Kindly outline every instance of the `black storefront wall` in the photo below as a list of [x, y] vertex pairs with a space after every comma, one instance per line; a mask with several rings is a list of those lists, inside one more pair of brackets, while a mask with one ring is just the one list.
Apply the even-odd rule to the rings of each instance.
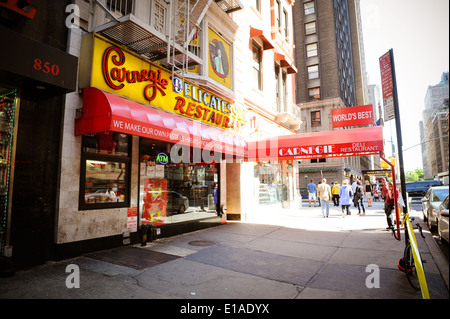
[[9, 237], [12, 248], [12, 259], [16, 268], [21, 268], [41, 264], [47, 260], [52, 259], [53, 251], [59, 175], [59, 167], [62, 121], [64, 110], [65, 93], [75, 91], [76, 85], [78, 58], [66, 53], [68, 28], [64, 24], [66, 17], [65, 8], [72, 1], [32, 1], [37, 10], [33, 20], [18, 16], [13, 19], [2, 19], [5, 15], [10, 17], [14, 14], [3, 9], [0, 19], [0, 40], [9, 43], [0, 50], [0, 87], [7, 89], [18, 89], [19, 105], [14, 171], [14, 180], [10, 190], [12, 194], [11, 204]]

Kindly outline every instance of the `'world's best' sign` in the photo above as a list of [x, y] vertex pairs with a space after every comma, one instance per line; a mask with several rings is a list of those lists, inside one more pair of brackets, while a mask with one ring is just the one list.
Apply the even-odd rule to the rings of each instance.
[[343, 127], [358, 126], [374, 124], [373, 105], [364, 105], [362, 106], [348, 107], [336, 109], [332, 109], [332, 127], [335, 128]]

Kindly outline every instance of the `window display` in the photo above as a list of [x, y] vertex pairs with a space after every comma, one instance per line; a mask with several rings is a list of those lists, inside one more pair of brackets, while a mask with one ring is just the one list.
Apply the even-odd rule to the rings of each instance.
[[80, 194], [79, 205], [81, 209], [96, 209], [103, 208], [124, 207], [128, 206], [129, 200], [129, 175], [130, 159], [129, 155], [130, 145], [130, 138], [128, 135], [115, 132], [104, 132], [83, 136], [82, 146], [81, 171]]
[[170, 161], [170, 150], [173, 144], [149, 139], [141, 139], [140, 146], [140, 190], [139, 209], [141, 216], [141, 224], [147, 224], [160, 225], [180, 222], [217, 216], [218, 200], [218, 172], [215, 164], [197, 163], [185, 163], [175, 164]]
[[90, 160], [86, 160], [86, 168], [85, 191], [85, 203], [89, 204], [94, 203], [117, 202], [124, 202], [126, 192], [125, 171], [126, 167], [125, 163], [115, 162], [109, 162]]

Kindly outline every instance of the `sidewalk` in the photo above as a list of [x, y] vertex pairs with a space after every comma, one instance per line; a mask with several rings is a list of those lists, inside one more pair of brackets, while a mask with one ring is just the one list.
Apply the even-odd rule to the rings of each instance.
[[[143, 247], [135, 245], [90, 254], [59, 262], [51, 262], [31, 269], [18, 271], [14, 277], [0, 278], [0, 298], [35, 298], [46, 299], [61, 298], [108, 299], [112, 298], [137, 299], [312, 299], [348, 298], [363, 299], [421, 299], [421, 294], [410, 287], [404, 274], [397, 269], [397, 262], [403, 254], [404, 240], [396, 241], [386, 229], [386, 221], [382, 203], [374, 203], [373, 207], [368, 208], [365, 216], [358, 216], [352, 206], [352, 217], [342, 218], [340, 209], [331, 206], [330, 218], [322, 218], [320, 207], [308, 207], [285, 209], [268, 208], [265, 212], [262, 208], [250, 222], [236, 222], [195, 232], [158, 240]], [[430, 233], [425, 231], [426, 240], [416, 234], [421, 255], [427, 262], [424, 266], [428, 288], [431, 299], [448, 299], [448, 263], [443, 263]], [[80, 288], [66, 288], [66, 278], [70, 286], [73, 271], [66, 272], [67, 265], [76, 265], [79, 269]], [[372, 275], [379, 273], [379, 287], [368, 288], [365, 281], [377, 283]]]

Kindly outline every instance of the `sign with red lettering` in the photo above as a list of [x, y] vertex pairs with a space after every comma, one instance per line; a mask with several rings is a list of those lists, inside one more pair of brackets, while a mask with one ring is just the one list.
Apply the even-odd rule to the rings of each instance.
[[393, 88], [392, 71], [391, 62], [390, 51], [389, 51], [379, 58], [380, 69], [382, 86], [382, 90], [384, 109], [384, 120], [388, 121], [395, 118], [394, 105]]
[[373, 105], [364, 105], [362, 106], [348, 107], [336, 109], [332, 109], [332, 127], [334, 128], [355, 126], [375, 124], [374, 123]]
[[137, 207], [129, 207], [127, 211], [127, 228], [132, 230], [135, 231], [137, 230], [137, 222], [138, 212]]

